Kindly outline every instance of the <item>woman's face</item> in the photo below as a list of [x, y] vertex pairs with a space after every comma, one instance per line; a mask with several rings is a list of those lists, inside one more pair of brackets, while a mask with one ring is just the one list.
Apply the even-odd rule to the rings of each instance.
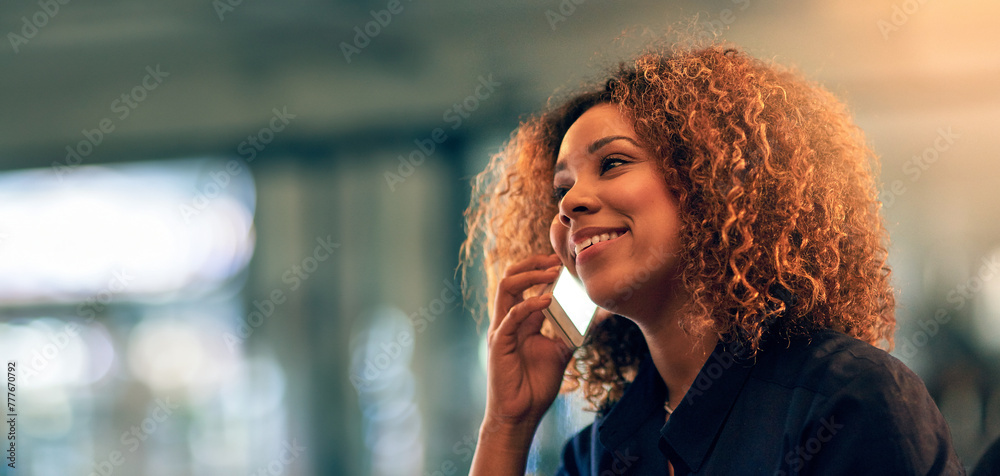
[[[553, 180], [553, 188], [557, 197], [561, 196], [557, 213], [550, 226], [550, 238], [553, 248], [570, 271], [581, 278], [591, 299], [609, 311], [629, 317], [650, 312], [649, 304], [664, 301], [675, 286], [676, 252], [678, 248], [679, 212], [677, 201], [666, 185], [657, 165], [659, 158], [640, 145], [633, 128], [612, 104], [600, 104], [589, 109], [571, 125], [564, 137], [559, 150]], [[589, 244], [594, 236], [601, 236], [599, 243]]]

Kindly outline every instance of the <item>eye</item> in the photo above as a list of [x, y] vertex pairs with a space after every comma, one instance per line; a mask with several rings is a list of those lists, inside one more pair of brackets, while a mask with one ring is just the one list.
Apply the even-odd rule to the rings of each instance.
[[568, 191], [568, 188], [564, 187], [558, 187], [554, 186], [552, 192], [551, 196], [554, 202], [558, 203], [565, 195]]
[[625, 164], [629, 162], [617, 156], [612, 156], [605, 157], [601, 160], [600, 167], [601, 174], [606, 172], [610, 169], [615, 167], [611, 165], [616, 163]]

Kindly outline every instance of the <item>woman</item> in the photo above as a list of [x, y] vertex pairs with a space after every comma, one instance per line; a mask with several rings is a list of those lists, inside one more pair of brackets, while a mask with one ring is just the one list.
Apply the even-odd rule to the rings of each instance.
[[[580, 387], [598, 412], [595, 422], [566, 443], [559, 474], [963, 474], [944, 421], [917, 375], [875, 345], [891, 346], [895, 322], [885, 240], [874, 179], [878, 163], [843, 106], [825, 90], [780, 67], [760, 62], [733, 48], [712, 46], [640, 55], [602, 83], [523, 123], [477, 180], [467, 217], [468, 237], [462, 248], [466, 268], [482, 249], [489, 290], [488, 373], [487, 408], [472, 469], [474, 475], [522, 475], [536, 426], [566, 380], [565, 390]], [[577, 353], [541, 332], [550, 295], [525, 297], [555, 278], [561, 265], [581, 278], [591, 298], [612, 314], [597, 324]]]

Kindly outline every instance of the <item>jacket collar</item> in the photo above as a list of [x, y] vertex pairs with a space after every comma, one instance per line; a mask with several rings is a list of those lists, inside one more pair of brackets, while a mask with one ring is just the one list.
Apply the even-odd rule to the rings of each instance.
[[661, 431], [667, 452], [679, 457], [692, 473], [699, 470], [727, 419], [753, 368], [753, 362], [737, 357], [727, 344], [721, 341], [703, 366], [692, 385]]
[[654, 417], [657, 412], [664, 413], [663, 407], [667, 394], [666, 386], [660, 377], [649, 353], [641, 361], [634, 379], [626, 388], [621, 398], [614, 405], [602, 420], [598, 427], [600, 441], [604, 447], [612, 451], [616, 450], [622, 443], [636, 432], [645, 421]]
[[[748, 377], [753, 363], [737, 358], [724, 342], [720, 341], [701, 369], [692, 386], [661, 431], [663, 451], [676, 463], [678, 458], [693, 472], [700, 468]], [[615, 450], [638, 430], [643, 423], [651, 418], [666, 418], [663, 406], [667, 396], [667, 390], [648, 352], [641, 361], [635, 379], [625, 390], [621, 398], [602, 419], [597, 428], [599, 440], [604, 447], [611, 451]]]

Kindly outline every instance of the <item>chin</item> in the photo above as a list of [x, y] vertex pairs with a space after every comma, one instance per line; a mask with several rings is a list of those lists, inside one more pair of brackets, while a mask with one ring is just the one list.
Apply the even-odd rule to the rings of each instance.
[[633, 294], [627, 285], [620, 281], [617, 286], [610, 280], [606, 280], [598, 278], [592, 278], [585, 283], [585, 287], [588, 295], [592, 301], [602, 308], [617, 314], [617, 311], [625, 301], [631, 298]]
[[585, 283], [587, 293], [593, 302], [602, 308], [613, 313], [628, 317], [648, 314], [651, 306], [658, 307], [664, 305], [678, 288], [679, 284], [674, 279], [670, 279], [659, 274], [652, 275], [643, 273], [637, 273], [627, 265], [612, 270], [608, 270], [588, 279]]

